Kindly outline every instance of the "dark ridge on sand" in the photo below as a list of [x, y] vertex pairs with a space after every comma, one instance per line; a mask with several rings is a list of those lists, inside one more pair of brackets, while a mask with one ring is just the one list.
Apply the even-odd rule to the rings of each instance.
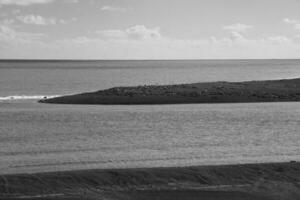
[[148, 86], [126, 87], [118, 87], [100, 91], [73, 95], [41, 100], [38, 102], [47, 103], [70, 104], [153, 104], [170, 104], [193, 103], [220, 103], [265, 102], [277, 102], [300, 101], [300, 78], [298, 79], [272, 80], [266, 81], [233, 82], [212, 82], [188, 84], [174, 85]]
[[90, 170], [28, 174], [4, 175], [0, 176], [0, 200], [15, 200], [19, 199], [36, 200], [75, 200], [79, 199], [88, 200], [153, 200], [259, 200], [296, 200], [300, 199], [300, 162], [290, 162], [288, 163], [250, 164], [236, 165], [206, 166], [193, 167], [167, 168], [119, 169], [95, 170]]

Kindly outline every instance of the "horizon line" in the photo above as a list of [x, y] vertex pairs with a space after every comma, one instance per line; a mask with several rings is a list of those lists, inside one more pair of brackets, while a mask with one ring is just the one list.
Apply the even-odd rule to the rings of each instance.
[[0, 59], [0, 63], [2, 61], [234, 61], [253, 60], [300, 60], [300, 58], [251, 58], [249, 59], [245, 58], [241, 59], [237, 59], [233, 58], [234, 59]]

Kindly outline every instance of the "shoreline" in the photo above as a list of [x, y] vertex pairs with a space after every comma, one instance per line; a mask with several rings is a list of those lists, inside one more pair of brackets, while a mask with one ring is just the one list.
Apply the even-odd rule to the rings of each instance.
[[115, 105], [140, 105], [163, 104], [182, 104], [205, 103], [240, 103], [263, 102], [291, 102], [300, 101], [300, 78], [296, 79], [290, 79], [274, 80], [258, 81], [236, 82], [208, 82], [187, 84], [171, 85], [146, 86], [126, 87], [119, 87], [93, 92], [57, 97], [58, 98], [43, 99], [38, 102], [43, 103], [66, 104], [92, 104]]
[[299, 199], [300, 195], [300, 163], [295, 161], [282, 163], [266, 163], [227, 165], [205, 166], [179, 167], [155, 168], [117, 169], [101, 169], [42, 173], [30, 174], [0, 175], [0, 199], [9, 199], [13, 200], [22, 198], [30, 200], [35, 199], [41, 200], [44, 199], [59, 200], [72, 199], [87, 199], [92, 200], [97, 199], [120, 200], [127, 199], [166, 200], [180, 198], [182, 200], [209, 199], [231, 200], [234, 199], [260, 199], [264, 200], [279, 199]]

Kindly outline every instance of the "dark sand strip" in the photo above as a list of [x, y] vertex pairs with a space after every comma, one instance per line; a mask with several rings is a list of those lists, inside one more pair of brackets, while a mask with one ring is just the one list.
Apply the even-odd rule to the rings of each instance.
[[155, 86], [120, 87], [113, 88], [90, 93], [86, 93], [41, 100], [40, 102], [45, 103], [74, 104], [171, 104], [194, 103], [226, 103], [249, 102], [277, 102], [300, 101], [300, 79], [287, 79], [285, 80], [257, 81], [243, 82], [213, 82], [175, 85]]
[[0, 200], [9, 200], [23, 199], [34, 200], [32, 199], [59, 200], [83, 199], [90, 200], [102, 199], [111, 200], [177, 200], [194, 200], [199, 199], [207, 200], [211, 199], [216, 200], [243, 200], [249, 199], [254, 200], [287, 199], [296, 200], [300, 199], [300, 162], [292, 162], [288, 163], [251, 164], [237, 165], [208, 166], [173, 168], [116, 169], [98, 170], [90, 170], [28, 174], [4, 175], [0, 176]]

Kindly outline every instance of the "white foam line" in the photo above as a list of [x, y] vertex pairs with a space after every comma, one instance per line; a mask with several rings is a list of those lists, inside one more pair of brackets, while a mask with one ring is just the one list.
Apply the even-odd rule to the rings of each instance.
[[64, 196], [64, 194], [42, 194], [44, 195], [39, 195], [27, 196], [23, 196], [11, 197], [7, 197], [7, 199], [25, 199], [40, 198], [44, 198], [53, 197]]
[[34, 95], [30, 96], [26, 95], [16, 95], [12, 96], [8, 96], [0, 97], [0, 101], [4, 101], [19, 100], [37, 100], [44, 99], [53, 98], [61, 96], [61, 95]]

